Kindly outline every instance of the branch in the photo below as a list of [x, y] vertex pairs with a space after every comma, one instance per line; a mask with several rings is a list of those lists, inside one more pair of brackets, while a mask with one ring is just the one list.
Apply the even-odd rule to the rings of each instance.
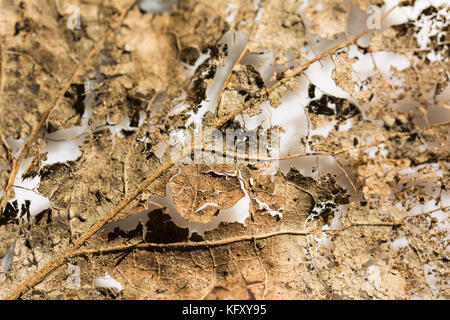
[[337, 232], [345, 230], [354, 227], [370, 226], [377, 227], [386, 226], [395, 227], [399, 227], [405, 225], [406, 220], [410, 218], [413, 218], [419, 216], [428, 215], [435, 212], [440, 210], [444, 211], [449, 209], [450, 207], [450, 206], [445, 206], [421, 213], [414, 215], [407, 215], [398, 221], [390, 222], [385, 222], [363, 223], [358, 223], [360, 222], [350, 223], [349, 225], [342, 227], [338, 229], [332, 229], [324, 231], [326, 232]]
[[[8, 154], [9, 160], [7, 164], [9, 166], [11, 163], [13, 167], [15, 159], [12, 151], [10, 147], [6, 141], [6, 140], [2, 133], [0, 131], [0, 140], [4, 147], [6, 149]], [[1, 214], [1, 210], [0, 212]]]
[[93, 254], [100, 254], [124, 251], [135, 249], [149, 249], [153, 248], [178, 249], [184, 249], [207, 248], [228, 245], [233, 243], [240, 242], [260, 240], [272, 237], [284, 235], [290, 235], [305, 236], [311, 233], [317, 229], [311, 230], [297, 231], [293, 230], [281, 231], [257, 235], [249, 235], [218, 240], [210, 241], [191, 242], [191, 241], [186, 242], [166, 243], [139, 243], [128, 245], [118, 246], [109, 248], [105, 248], [74, 251], [70, 256], [72, 257]]
[[440, 210], [445, 211], [450, 209], [450, 206], [444, 206], [446, 207], [442, 207], [425, 212], [417, 214], [412, 215], [408, 215], [403, 218], [402, 220], [407, 220], [407, 219], [416, 217], [430, 214]]
[[[96, 255], [113, 253], [137, 249], [189, 249], [208, 248], [228, 245], [239, 242], [262, 240], [265, 239], [284, 235], [303, 236], [307, 236], [322, 229], [319, 226], [313, 229], [303, 230], [287, 230], [261, 234], [257, 235], [248, 235], [217, 240], [209, 241], [210, 240], [195, 242], [188, 241], [186, 242], [164, 243], [146, 243], [142, 242], [138, 243], [112, 247], [95, 249], [79, 250], [71, 252], [67, 257], [73, 257], [91, 255]], [[450, 206], [446, 206], [418, 214], [404, 217], [399, 221], [395, 222], [375, 222], [371, 223], [361, 222], [355, 222], [343, 227], [337, 229], [321, 230], [326, 233], [339, 232], [352, 228], [359, 227], [398, 227], [404, 225], [406, 219], [423, 215], [427, 215], [442, 210], [448, 210]]]
[[0, 94], [3, 93], [4, 82], [6, 66], [5, 65], [5, 61], [6, 61], [5, 57], [6, 45], [4, 44], [3, 37], [3, 36], [0, 32]]
[[358, 193], [358, 192], [356, 187], [353, 181], [350, 176], [345, 169], [341, 162], [336, 158], [335, 160], [337, 165], [344, 174], [347, 179], [351, 185], [356, 196]]

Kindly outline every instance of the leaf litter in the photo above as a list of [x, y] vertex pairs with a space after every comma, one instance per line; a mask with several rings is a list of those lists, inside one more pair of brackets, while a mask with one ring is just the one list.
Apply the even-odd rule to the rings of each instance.
[[[32, 3], [15, 1], [0, 4], [1, 43], [0, 194], [2, 198], [0, 224], [2, 268], [0, 291], [2, 298], [49, 299], [375, 299], [449, 298], [448, 245], [449, 112], [448, 77], [449, 70], [448, 5], [445, 1], [353, 1], [351, 6], [333, 0], [308, 2], [223, 0], [213, 7], [203, 1], [139, 1], [138, 7], [131, 1], [71, 2], [81, 10], [81, 27], [68, 29], [66, 4], [61, 1], [39, 0]], [[192, 145], [185, 137], [194, 136], [200, 127], [225, 135], [227, 130], [279, 130], [282, 149], [276, 156], [281, 165], [267, 175], [267, 161], [250, 161], [251, 154], [229, 154], [227, 148]], [[382, 26], [350, 39], [349, 20], [355, 12], [363, 17], [370, 4], [381, 8]], [[80, 269], [80, 289], [68, 287], [67, 263]], [[233, 163], [195, 163], [195, 151], [215, 156], [216, 160], [234, 159]], [[172, 158], [183, 139], [188, 149], [181, 163]], [[31, 194], [45, 198], [49, 205], [39, 210]], [[68, 148], [70, 155], [55, 156], [61, 148]]]

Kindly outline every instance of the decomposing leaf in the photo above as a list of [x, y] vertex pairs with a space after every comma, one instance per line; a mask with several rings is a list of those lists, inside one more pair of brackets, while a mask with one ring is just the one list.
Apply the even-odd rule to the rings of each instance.
[[240, 199], [245, 195], [241, 187], [238, 177], [235, 172], [218, 172], [205, 166], [199, 166], [195, 165], [182, 168], [182, 172], [174, 177], [169, 183], [173, 196], [173, 200], [179, 214], [185, 219], [189, 221], [196, 221], [206, 223], [212, 221], [221, 209], [226, 209], [231, 207]]
[[402, 1], [390, 8], [392, 2], [375, 0], [259, 1], [240, 0], [220, 1], [78, 1], [41, 0], [35, 1], [2, 1], [0, 7], [0, 216], [1, 298], [16, 299], [403, 299], [418, 298], [448, 299], [449, 165], [449, 6], [444, 2]]

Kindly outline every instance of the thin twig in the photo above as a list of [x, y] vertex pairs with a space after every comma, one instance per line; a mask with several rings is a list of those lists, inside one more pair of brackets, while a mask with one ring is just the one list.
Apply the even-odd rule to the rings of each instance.
[[[430, 47], [421, 49], [419, 48], [404, 48], [394, 49], [393, 52], [400, 53], [417, 52], [421, 52], [432, 51], [436, 49], [436, 47], [450, 44], [450, 41], [447, 41], [443, 42], [437, 43], [436, 42], [435, 47]], [[369, 52], [374, 52], [370, 50], [369, 48]]]
[[228, 86], [228, 85], [231, 80], [233, 74], [233, 70], [241, 61], [243, 57], [244, 57], [248, 50], [248, 46], [250, 42], [247, 42], [247, 43], [241, 53], [237, 60], [235, 62], [232, 68], [232, 70], [228, 75], [225, 81], [218, 98], [217, 105], [217, 110], [221, 103], [224, 92]]
[[412, 215], [408, 215], [402, 218], [404, 219], [401, 220], [407, 220], [407, 219], [416, 217], [430, 214], [440, 210], [445, 211], [449, 209], [450, 209], [450, 206], [444, 206], [446, 207], [442, 207], [434, 209], [429, 211], [416, 214]]
[[147, 243], [143, 242], [106, 248], [90, 249], [73, 251], [68, 257], [73, 257], [91, 255], [98, 255], [138, 249], [186, 249], [209, 248], [227, 245], [239, 242], [248, 242], [270, 238], [285, 235], [302, 236], [306, 236], [314, 233], [320, 231], [327, 233], [331, 233], [340, 232], [351, 228], [360, 227], [396, 227], [404, 225], [404, 220], [422, 215], [427, 215], [442, 210], [448, 210], [450, 206], [446, 206], [418, 214], [404, 217], [399, 221], [395, 222], [373, 222], [369, 223], [365, 222], [353, 222], [340, 228], [323, 230], [319, 227], [313, 229], [303, 230], [287, 230], [261, 234], [257, 235], [248, 235], [217, 240], [209, 241], [210, 240], [195, 242], [189, 241], [185, 242], [163, 243]]
[[401, 219], [399, 221], [387, 222], [381, 222], [365, 223], [351, 222], [349, 225], [336, 229], [325, 230], [324, 232], [338, 232], [346, 230], [353, 227], [359, 227], [366, 226], [379, 227], [383, 226], [394, 227], [399, 227], [405, 225], [405, 222], [407, 219], [419, 216], [428, 215], [435, 212], [442, 210], [442, 211], [450, 209], [450, 205], [445, 207], [441, 207], [428, 211], [413, 215], [409, 215], [405, 216]]
[[5, 50], [5, 53], [12, 55], [16, 55], [26, 57], [31, 60], [31, 61], [33, 64], [33, 66], [37, 66], [41, 68], [42, 68], [38, 62], [29, 54], [24, 52], [11, 50]]
[[5, 56], [5, 51], [6, 47], [3, 40], [3, 36], [0, 32], [0, 94], [3, 92], [4, 82], [6, 66], [5, 65], [6, 61]]
[[184, 249], [207, 248], [228, 245], [233, 243], [240, 242], [260, 240], [272, 237], [284, 235], [291, 235], [304, 236], [310, 234], [316, 230], [306, 230], [302, 231], [290, 230], [285, 231], [281, 231], [257, 235], [248, 235], [211, 241], [190, 242], [192, 241], [185, 242], [167, 243], [139, 243], [128, 245], [119, 246], [107, 248], [94, 249], [74, 251], [70, 256], [72, 257], [93, 254], [100, 254], [116, 252], [135, 249], [155, 249], [159, 248], [174, 249]]
[[354, 183], [351, 178], [347, 172], [344, 167], [338, 159], [336, 157], [336, 163], [337, 165], [344, 174], [347, 179], [351, 185], [354, 191], [355, 195], [355, 197], [358, 193], [357, 189]]
[[7, 151], [9, 159], [9, 163], [12, 164], [13, 167], [15, 159], [12, 151], [5, 138], [1, 132], [0, 133], [0, 141], [3, 143], [4, 147]]

